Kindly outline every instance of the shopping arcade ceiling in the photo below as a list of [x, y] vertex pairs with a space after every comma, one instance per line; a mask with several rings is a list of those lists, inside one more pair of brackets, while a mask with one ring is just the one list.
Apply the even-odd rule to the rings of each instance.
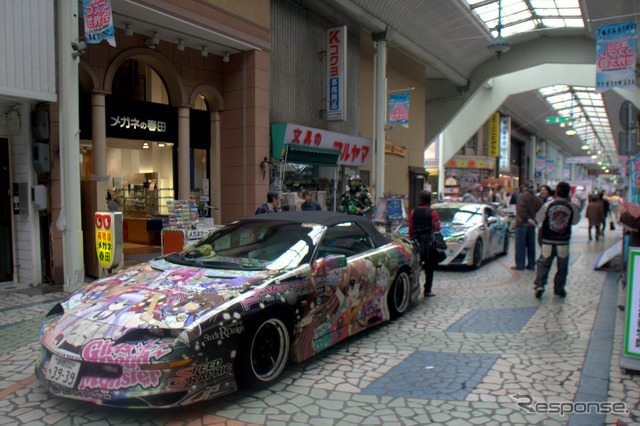
[[[374, 1], [368, 0], [329, 0], [334, 6], [357, 18], [365, 30], [374, 33], [390, 29], [390, 46], [404, 51], [425, 64], [425, 79], [445, 79], [460, 87], [467, 85], [475, 70], [484, 63], [494, 58], [495, 54], [486, 47], [497, 34], [497, 22], [498, 0], [453, 0], [449, 1], [417, 0]], [[597, 26], [637, 20], [639, 1], [608, 0], [501, 0], [501, 35], [511, 43], [513, 51], [533, 40], [552, 37], [581, 37], [594, 41]], [[586, 155], [581, 149], [585, 131], [573, 136], [565, 135], [565, 128], [545, 123], [545, 118], [567, 114], [565, 107], [558, 112], [539, 90], [510, 96], [500, 109], [504, 113], [510, 115], [527, 131], [544, 136], [570, 156]], [[623, 98], [612, 90], [602, 93], [602, 99], [594, 101], [607, 113], [605, 119], [611, 127], [602, 131], [601, 146], [592, 139], [588, 141], [618, 162], [615, 141], [622, 130], [618, 116]], [[572, 93], [576, 104], [592, 89], [580, 87], [568, 87], [566, 93]], [[601, 126], [602, 114], [596, 113], [598, 119], [595, 125], [582, 121], [588, 130]], [[574, 105], [573, 114], [580, 108]]]

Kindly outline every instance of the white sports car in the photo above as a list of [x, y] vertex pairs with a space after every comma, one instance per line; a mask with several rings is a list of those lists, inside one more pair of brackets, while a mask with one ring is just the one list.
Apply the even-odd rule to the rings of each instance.
[[[441, 232], [447, 244], [446, 258], [438, 265], [468, 265], [474, 268], [480, 267], [483, 261], [497, 255], [505, 255], [509, 247], [508, 225], [493, 205], [484, 203], [439, 203], [431, 206], [438, 212], [441, 226]], [[408, 227], [405, 223], [394, 232], [401, 234], [408, 234]]]

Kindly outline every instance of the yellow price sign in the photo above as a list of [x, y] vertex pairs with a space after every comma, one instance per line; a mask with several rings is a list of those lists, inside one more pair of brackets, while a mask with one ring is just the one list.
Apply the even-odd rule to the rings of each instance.
[[94, 216], [96, 239], [96, 251], [99, 262], [104, 268], [111, 268], [114, 263], [114, 214], [112, 213], [100, 212], [96, 212]]

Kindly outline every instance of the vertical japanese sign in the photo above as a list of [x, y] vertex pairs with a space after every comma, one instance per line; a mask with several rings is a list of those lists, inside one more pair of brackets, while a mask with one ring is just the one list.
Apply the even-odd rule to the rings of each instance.
[[489, 122], [489, 142], [488, 155], [492, 157], [499, 157], [499, 146], [500, 124], [500, 114], [497, 112], [490, 117]]
[[500, 120], [499, 151], [499, 172], [510, 172], [510, 150], [511, 122], [511, 117], [501, 117]]
[[570, 168], [569, 166], [565, 166], [564, 168], [563, 166], [563, 179], [570, 179], [571, 171], [570, 173]]
[[95, 228], [96, 234], [96, 250], [99, 263], [105, 268], [110, 268], [113, 264], [115, 240], [114, 235], [114, 214], [111, 212], [96, 212], [94, 215]]
[[327, 120], [332, 121], [345, 121], [346, 117], [347, 61], [347, 26], [343, 26], [327, 30]]
[[634, 21], [601, 26], [597, 27], [596, 34], [596, 93], [601, 92], [614, 87], [635, 87], [635, 65], [637, 37], [637, 25]]
[[546, 165], [547, 178], [548, 178], [555, 173], [555, 164], [554, 160], [547, 160]]
[[87, 43], [100, 43], [104, 38], [112, 47], [116, 47], [111, 9], [111, 4], [110, 0], [82, 0], [83, 10], [85, 39]]
[[398, 124], [404, 126], [402, 127], [408, 128], [409, 103], [410, 97], [410, 93], [405, 93], [403, 94], [394, 94], [390, 95], [389, 104], [390, 104], [389, 113], [389, 124], [394, 125]]

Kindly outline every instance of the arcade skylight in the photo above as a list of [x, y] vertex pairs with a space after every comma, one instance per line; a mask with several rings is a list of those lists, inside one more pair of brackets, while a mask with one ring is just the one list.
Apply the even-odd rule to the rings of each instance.
[[[584, 24], [580, 7], [579, 0], [501, 0], [501, 19], [502, 29], [501, 34], [504, 38], [520, 33], [552, 28], [583, 28]], [[470, 7], [485, 24], [494, 37], [498, 36], [499, 0], [466, 0]]]
[[589, 147], [585, 150], [587, 154], [597, 156], [595, 160], [611, 167], [617, 167], [617, 148], [611, 130], [609, 121], [601, 95], [595, 93], [595, 88], [561, 85], [556, 85], [540, 89], [539, 93], [556, 112], [559, 117], [568, 117], [568, 121], [563, 123], [567, 128], [571, 127], [576, 131], [576, 135], [581, 141], [581, 145]]

